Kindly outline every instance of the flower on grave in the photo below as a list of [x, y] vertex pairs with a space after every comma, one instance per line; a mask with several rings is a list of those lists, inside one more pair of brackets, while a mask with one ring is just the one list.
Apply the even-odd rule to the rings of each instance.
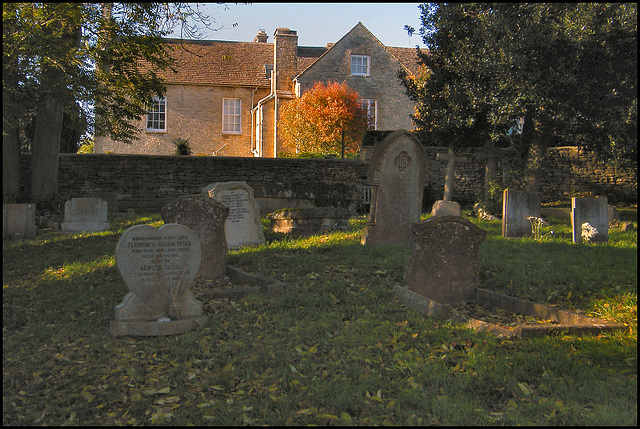
[[591, 241], [598, 233], [597, 229], [589, 224], [588, 222], [585, 222], [581, 225], [582, 231], [581, 235], [583, 240], [587, 243], [591, 242]]
[[536, 241], [542, 238], [541, 231], [542, 233], [542, 227], [543, 223], [546, 223], [542, 218], [534, 216], [530, 216], [526, 218], [528, 219], [531, 224], [533, 237]]

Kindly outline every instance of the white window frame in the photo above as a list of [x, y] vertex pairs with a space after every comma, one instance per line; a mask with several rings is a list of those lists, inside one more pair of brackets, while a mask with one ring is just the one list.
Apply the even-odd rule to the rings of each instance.
[[[222, 134], [242, 135], [242, 98], [223, 98], [222, 115]], [[233, 107], [234, 111], [229, 113], [229, 108]], [[234, 105], [229, 104], [233, 101]]]
[[372, 119], [372, 123], [369, 123], [368, 130], [377, 130], [377, 99], [359, 99], [359, 105], [367, 111], [367, 117]]
[[370, 76], [370, 55], [351, 55], [351, 76]]
[[[167, 108], [166, 97], [162, 97], [162, 98], [154, 96], [153, 101], [151, 108], [147, 111], [146, 118], [146, 124], [145, 128], [147, 132], [167, 132]], [[162, 128], [155, 125], [159, 125], [162, 124]]]

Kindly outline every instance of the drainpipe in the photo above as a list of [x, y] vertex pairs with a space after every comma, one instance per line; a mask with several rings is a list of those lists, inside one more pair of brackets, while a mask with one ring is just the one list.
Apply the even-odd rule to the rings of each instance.
[[265, 103], [271, 100], [275, 97], [275, 87], [273, 83], [275, 79], [275, 73], [273, 69], [271, 72], [271, 81], [272, 81], [270, 94], [264, 98], [259, 100], [255, 108], [253, 109], [256, 122], [258, 125], [259, 132], [257, 132], [255, 137], [256, 143], [255, 149], [251, 147], [251, 151], [255, 157], [262, 157], [263, 137], [262, 138], [263, 113], [262, 108]]

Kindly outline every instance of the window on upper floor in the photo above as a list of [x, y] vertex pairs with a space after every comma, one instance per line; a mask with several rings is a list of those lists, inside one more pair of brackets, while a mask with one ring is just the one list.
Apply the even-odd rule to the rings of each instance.
[[223, 98], [223, 106], [222, 129], [223, 134], [241, 134], [241, 98]]
[[147, 112], [146, 131], [155, 132], [166, 132], [166, 99], [162, 98], [154, 97], [152, 104], [150, 108]]
[[362, 108], [367, 112], [368, 126], [367, 130], [377, 130], [377, 106], [376, 99], [360, 99], [359, 102]]
[[370, 57], [367, 55], [351, 55], [351, 76], [370, 76]]
[[265, 64], [264, 67], [265, 67], [265, 71], [266, 79], [271, 79], [271, 73], [273, 70], [273, 64]]

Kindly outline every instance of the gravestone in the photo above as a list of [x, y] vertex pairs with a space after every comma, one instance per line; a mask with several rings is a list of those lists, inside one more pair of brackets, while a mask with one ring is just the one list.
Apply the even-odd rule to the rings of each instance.
[[363, 245], [375, 246], [391, 244], [408, 243], [412, 239], [411, 225], [420, 219], [422, 204], [423, 189], [428, 183], [428, 162], [426, 152], [419, 140], [407, 131], [399, 130], [386, 136], [382, 142], [377, 146], [369, 167], [369, 181], [371, 185], [371, 201], [369, 218], [361, 240]]
[[184, 225], [196, 233], [200, 241], [202, 250], [202, 260], [197, 275], [211, 279], [226, 275], [226, 256], [228, 249], [225, 233], [225, 222], [229, 213], [229, 208], [216, 200], [205, 195], [183, 196], [160, 209], [164, 224], [175, 223]]
[[108, 203], [98, 198], [73, 198], [65, 202], [65, 209], [64, 220], [61, 225], [62, 231], [70, 233], [75, 232], [94, 232], [107, 230], [109, 226], [108, 219]]
[[115, 336], [124, 335], [144, 336], [180, 334], [206, 323], [201, 302], [197, 301], [192, 293], [188, 290], [199, 269], [202, 254], [200, 242], [196, 234], [184, 225], [174, 224], [166, 224], [158, 229], [149, 225], [138, 225], [130, 228], [124, 232], [117, 243], [115, 256], [118, 269], [130, 291], [119, 305], [115, 306], [115, 320], [110, 323], [111, 334]]
[[587, 222], [593, 227], [597, 229], [597, 234], [591, 240], [591, 242], [608, 242], [608, 225], [609, 227], [607, 204], [607, 196], [602, 197], [586, 198], [572, 198], [572, 207], [571, 218], [573, 242], [578, 243], [583, 242], [582, 231], [582, 224]]
[[263, 228], [260, 218], [260, 208], [254, 197], [254, 191], [245, 181], [231, 181], [229, 182], [218, 182], [209, 185], [202, 190], [202, 194], [208, 195], [229, 208], [229, 214], [225, 223], [225, 232], [227, 243], [229, 249], [236, 249], [245, 246], [259, 245], [265, 243]]
[[505, 189], [503, 195], [502, 237], [509, 237], [532, 236], [532, 230], [531, 222], [527, 218], [531, 216], [540, 217], [540, 211], [541, 207], [540, 198], [540, 193], [534, 192], [528, 192]]
[[332, 231], [346, 230], [347, 228], [350, 215], [349, 210], [345, 208], [327, 207], [312, 207], [314, 208], [291, 209], [284, 209], [276, 211], [269, 216], [272, 223], [271, 228], [273, 232], [284, 233], [290, 234], [294, 236], [298, 236], [328, 233]]
[[3, 238], [35, 239], [37, 235], [36, 218], [36, 204], [3, 204]]
[[408, 285], [408, 289], [424, 297], [440, 303], [456, 305], [475, 301], [475, 288], [479, 286], [479, 275], [478, 271], [479, 249], [486, 236], [486, 232], [462, 217], [456, 216], [436, 216], [413, 225], [414, 247], [411, 257], [405, 268], [405, 281]]
[[461, 209], [459, 203], [452, 201], [453, 186], [455, 174], [455, 163], [463, 163], [467, 161], [467, 158], [463, 157], [457, 157], [454, 153], [452, 148], [450, 147], [447, 154], [437, 154], [436, 159], [448, 161], [446, 170], [445, 181], [445, 188], [443, 200], [439, 200], [435, 202], [432, 208], [431, 216], [439, 216], [448, 215], [461, 216]]

